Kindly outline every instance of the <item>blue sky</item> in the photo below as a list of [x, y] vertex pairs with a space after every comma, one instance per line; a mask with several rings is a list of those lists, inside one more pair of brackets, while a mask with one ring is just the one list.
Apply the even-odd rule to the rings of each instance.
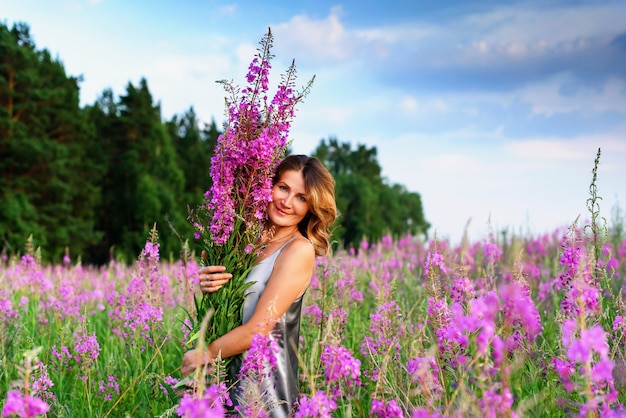
[[193, 106], [202, 120], [223, 122], [225, 93], [215, 80], [228, 79], [240, 84], [263, 34], [271, 26], [274, 37], [273, 81], [295, 59], [301, 84], [316, 76], [311, 93], [300, 107], [291, 132], [295, 152], [311, 153], [322, 138], [337, 137], [340, 141], [377, 147], [378, 158], [388, 182], [401, 184], [421, 194], [427, 219], [438, 236], [459, 240], [466, 226], [470, 238], [481, 239], [488, 231], [509, 228], [516, 232], [540, 234], [588, 217], [586, 203], [593, 164], [598, 148], [602, 150], [597, 182], [603, 215], [611, 222], [613, 209], [626, 207], [626, 2], [593, 0], [465, 1], [427, 2], [414, 0], [262, 2], [77, 0], [0, 0], [0, 20], [10, 25], [17, 21], [29, 23], [37, 48], [47, 48], [64, 63], [69, 75], [82, 75], [81, 102], [91, 105], [106, 87], [119, 97], [129, 82], [136, 84], [144, 76], [166, 119]]

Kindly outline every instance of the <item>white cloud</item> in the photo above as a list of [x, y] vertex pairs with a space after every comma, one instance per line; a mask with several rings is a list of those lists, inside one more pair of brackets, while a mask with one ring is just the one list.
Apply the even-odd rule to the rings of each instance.
[[519, 42], [536, 46], [528, 50], [541, 50], [547, 45], [554, 47], [562, 46], [571, 47], [586, 47], [585, 39], [607, 36], [624, 30], [624, 18], [626, 11], [620, 4], [592, 4], [573, 6], [565, 3], [561, 6], [545, 7], [536, 7], [536, 5], [526, 5], [522, 4], [518, 6], [502, 6], [483, 13], [477, 13], [462, 17], [449, 23], [459, 28], [457, 33], [459, 37], [472, 32], [482, 37], [491, 45], [506, 45], [512, 42]]
[[503, 148], [503, 155], [515, 162], [524, 169], [532, 168], [542, 170], [546, 168], [553, 171], [562, 170], [570, 171], [579, 166], [582, 172], [590, 172], [593, 161], [599, 149], [601, 150], [601, 172], [610, 180], [610, 187], [620, 189], [621, 177], [626, 178], [626, 167], [624, 163], [626, 159], [626, 139], [620, 133], [599, 133], [581, 135], [576, 137], [550, 138], [527, 138], [523, 140], [507, 140]]
[[536, 114], [550, 116], [556, 113], [564, 113], [577, 111], [588, 112], [596, 112], [613, 111], [626, 112], [626, 82], [614, 77], [607, 79], [599, 89], [584, 85], [582, 81], [564, 72], [542, 81], [531, 84], [519, 91], [519, 97], [532, 106], [532, 112]]
[[240, 66], [245, 70], [246, 74], [248, 70], [248, 66], [258, 51], [256, 47], [248, 43], [237, 45], [236, 50], [236, 55], [239, 61]]
[[413, 97], [409, 96], [405, 96], [400, 99], [399, 104], [400, 109], [404, 112], [410, 114], [414, 114], [418, 112], [419, 110], [419, 105], [417, 99]]
[[238, 12], [238, 8], [237, 5], [233, 4], [229, 4], [225, 5], [221, 5], [218, 9], [218, 15], [221, 16], [236, 16]]
[[347, 33], [343, 25], [340, 21], [341, 8], [333, 8], [329, 16], [321, 20], [314, 20], [305, 15], [296, 15], [287, 22], [271, 26], [276, 38], [280, 39], [281, 49], [299, 51], [299, 55], [306, 56], [312, 61], [319, 59], [326, 60], [343, 60], [352, 54], [349, 47], [351, 35]]
[[588, 160], [591, 154], [586, 149], [582, 149], [573, 145], [572, 140], [540, 139], [531, 139], [520, 141], [511, 141], [507, 147], [509, 152], [518, 158], [530, 160], [553, 161], [575, 161]]

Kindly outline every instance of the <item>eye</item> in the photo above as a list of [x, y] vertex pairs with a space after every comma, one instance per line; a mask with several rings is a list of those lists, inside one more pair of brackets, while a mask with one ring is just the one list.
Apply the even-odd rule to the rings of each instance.
[[280, 185], [278, 186], [279, 190], [286, 191], [288, 190], [287, 186], [283, 185]]
[[306, 202], [306, 197], [303, 195], [298, 195], [298, 197], [297, 197], [300, 201], [305, 202]]

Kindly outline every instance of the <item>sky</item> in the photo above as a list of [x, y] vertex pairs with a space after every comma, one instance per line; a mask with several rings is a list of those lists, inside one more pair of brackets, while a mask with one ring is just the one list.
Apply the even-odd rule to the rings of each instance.
[[291, 131], [293, 152], [311, 154], [322, 139], [335, 138], [342, 142], [376, 148], [383, 175], [389, 184], [400, 184], [421, 196], [426, 220], [431, 223], [430, 235], [457, 241], [465, 234], [476, 241], [503, 230], [518, 234], [542, 235], [577, 222], [583, 226], [590, 218], [587, 202], [595, 157], [601, 151], [596, 180], [601, 214], [611, 226], [616, 218], [624, 219], [626, 201], [626, 1], [600, 0], [457, 1], [371, 0], [230, 1], [90, 0], [0, 0], [0, 21], [10, 26], [16, 22], [28, 23], [37, 49], [47, 49], [64, 64], [67, 74], [81, 77], [81, 104], [93, 104], [106, 88], [119, 98], [130, 83], [136, 86], [144, 77], [156, 103], [160, 103], [164, 121], [193, 107], [201, 121], [223, 123], [225, 92], [217, 80], [231, 80], [240, 86], [263, 35], [271, 28], [274, 40], [271, 82], [277, 83], [291, 61], [295, 59], [300, 87], [316, 76], [311, 92], [299, 106]]

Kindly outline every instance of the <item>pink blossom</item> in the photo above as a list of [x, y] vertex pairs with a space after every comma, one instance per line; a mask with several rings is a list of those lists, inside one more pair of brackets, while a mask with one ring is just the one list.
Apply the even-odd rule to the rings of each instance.
[[361, 361], [353, 357], [349, 350], [342, 346], [329, 344], [325, 346], [321, 356], [321, 360], [324, 370], [326, 380], [329, 385], [332, 394], [335, 399], [341, 395], [341, 386], [344, 385], [349, 392], [353, 392], [354, 388], [360, 384], [361, 368]]
[[19, 416], [21, 418], [30, 418], [46, 414], [49, 409], [49, 405], [41, 399], [27, 395], [22, 395], [17, 391], [9, 391], [2, 412], [2, 417], [9, 417], [15, 415]]
[[440, 414], [437, 412], [432, 412], [424, 408], [416, 408], [418, 409], [414, 409], [411, 415], [411, 418], [445, 418], [445, 416]]
[[426, 256], [426, 260], [424, 262], [424, 269], [423, 276], [426, 277], [429, 275], [433, 268], [433, 267], [437, 267], [442, 273], [447, 273], [449, 270], [447, 266], [445, 265], [444, 258], [442, 254], [438, 252], [428, 252]]
[[38, 375], [35, 379], [36, 374], [31, 376], [33, 381], [31, 387], [31, 392], [33, 396], [40, 398], [45, 401], [56, 399], [56, 396], [49, 389], [53, 387], [54, 385], [48, 374], [47, 367], [39, 360], [36, 365], [36, 371]]
[[302, 395], [296, 404], [296, 410], [294, 418], [332, 418], [332, 412], [337, 409], [337, 405], [333, 399], [326, 396], [324, 392], [317, 391], [310, 398], [304, 395]]
[[492, 388], [484, 392], [482, 398], [479, 402], [479, 405], [483, 416], [487, 418], [496, 418], [502, 416], [508, 416], [514, 418], [518, 415], [511, 410], [513, 403], [513, 398], [512, 394], [508, 388], [505, 387], [501, 389]]
[[391, 400], [387, 402], [376, 399], [372, 399], [370, 411], [371, 415], [380, 418], [404, 418], [404, 413], [395, 400]]
[[416, 388], [424, 397], [437, 398], [443, 393], [443, 388], [440, 383], [438, 375], [439, 369], [436, 359], [432, 356], [425, 357], [417, 357], [410, 359], [407, 363], [407, 371], [410, 381], [416, 384]]
[[222, 402], [229, 401], [228, 395], [223, 386], [213, 385], [207, 388], [203, 396], [199, 398], [194, 398], [193, 394], [185, 393], [176, 411], [178, 416], [186, 418], [223, 418], [227, 414]]
[[251, 341], [251, 346], [246, 352], [243, 359], [242, 365], [239, 371], [240, 378], [247, 379], [261, 380], [267, 375], [272, 373], [276, 366], [276, 354], [278, 351], [277, 341], [269, 335], [265, 336], [256, 332]]

